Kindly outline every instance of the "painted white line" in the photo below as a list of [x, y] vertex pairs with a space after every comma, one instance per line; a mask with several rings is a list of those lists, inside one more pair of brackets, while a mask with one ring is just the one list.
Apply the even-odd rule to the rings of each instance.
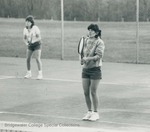
[[33, 116], [37, 117], [35, 116], [40, 117], [47, 117], [56, 118], [65, 119], [78, 120], [82, 120], [78, 118], [65, 117], [63, 116], [57, 116], [49, 115], [39, 114], [35, 114], [23, 113], [15, 112], [11, 112], [1, 111], [0, 113], [2, 114], [6, 114], [17, 115], [29, 116]]
[[130, 113], [143, 114], [150, 114], [150, 110], [148, 108], [148, 111], [141, 111], [133, 110], [119, 109], [101, 109], [102, 112], [123, 112]]
[[[56, 118], [54, 119], [58, 118], [56, 119], [62, 119], [75, 120], [82, 121], [82, 119], [80, 118], [67, 117], [63, 116], [51, 116], [53, 115], [49, 116], [51, 115], [36, 114], [23, 113], [15, 112], [11, 112], [1, 111], [0, 113], [3, 114], [17, 115], [28, 116], [41, 117], [45, 117]], [[121, 125], [125, 125], [135, 127], [150, 128], [150, 126], [146, 125], [140, 125], [128, 123], [115, 122], [111, 121], [113, 122], [109, 121], [103, 121], [105, 120], [101, 121], [100, 120], [96, 122], [103, 123], [112, 124]]]
[[[119, 83], [111, 82], [105, 82], [101, 81], [101, 84], [113, 85], [117, 85], [128, 86], [143, 86], [150, 87], [150, 83], [127, 83], [129, 82], [125, 83], [123, 82], [124, 83], [120, 82]], [[69, 82], [73, 82], [80, 83], [83, 81], [79, 80], [75, 80], [65, 79], [61, 79], [47, 78], [43, 78], [43, 80], [56, 81]]]
[[17, 78], [14, 76], [2, 76], [1, 75], [0, 80], [8, 79]]
[[[117, 130], [110, 128], [112, 129], [108, 128], [110, 129], [106, 128], [108, 129], [100, 128], [92, 128], [88, 127], [74, 126], [69, 125], [71, 126], [68, 125], [70, 124], [65, 124], [61, 123], [55, 124], [39, 123], [35, 123], [19, 122], [2, 121], [0, 121], [0, 126], [1, 126], [0, 128], [5, 131], [9, 130], [14, 131], [12, 130], [19, 132], [17, 131], [22, 131], [39, 132], [61, 132], [59, 131], [64, 132], [134, 132], [130, 130]], [[64, 126], [67, 125], [69, 126]], [[72, 125], [74, 125], [73, 123]]]
[[117, 122], [106, 121], [102, 120], [104, 121], [99, 121], [97, 122], [110, 124], [123, 125], [135, 127], [139, 127], [146, 128], [150, 128], [150, 126], [146, 125], [141, 125], [129, 123], [125, 123]]
[[[141, 86], [150, 87], [150, 83], [142, 83], [138, 82], [140, 83], [136, 82], [138, 83], [123, 82], [117, 82], [119, 83], [113, 82], [105, 82], [101, 81], [101, 84], [114, 85], [130, 86]], [[81, 83], [81, 80], [75, 80], [67, 79], [63, 79], [55, 78], [57, 79], [53, 78], [44, 78], [41, 80], [51, 81], [55, 81], [66, 82], [70, 82]], [[7, 79], [15, 79], [13, 78], [20, 79], [24, 79], [24, 77], [14, 76], [8, 76], [0, 75], [0, 80]], [[29, 79], [38, 80], [35, 78], [31, 78]]]
[[76, 80], [64, 79], [60, 79], [48, 78], [43, 78], [43, 80], [56, 81], [69, 82], [74, 82], [81, 83], [81, 80]]

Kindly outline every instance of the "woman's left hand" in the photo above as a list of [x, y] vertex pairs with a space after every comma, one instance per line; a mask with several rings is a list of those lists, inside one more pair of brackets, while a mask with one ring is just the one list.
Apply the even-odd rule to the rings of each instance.
[[90, 61], [90, 58], [88, 57], [83, 57], [83, 62], [86, 63]]

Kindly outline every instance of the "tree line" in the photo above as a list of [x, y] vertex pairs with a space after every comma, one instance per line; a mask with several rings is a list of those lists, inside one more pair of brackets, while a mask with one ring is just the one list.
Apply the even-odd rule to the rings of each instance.
[[[64, 0], [64, 18], [65, 20], [74, 21], [72, 20], [81, 21], [131, 21], [135, 21], [136, 19], [136, 0]], [[60, 20], [61, 18], [61, 0], [0, 0], [0, 17], [11, 18], [23, 18], [30, 14], [34, 16], [39, 19], [47, 19]], [[140, 15], [139, 17], [140, 21], [149, 21], [150, 15], [150, 0], [140, 0]]]

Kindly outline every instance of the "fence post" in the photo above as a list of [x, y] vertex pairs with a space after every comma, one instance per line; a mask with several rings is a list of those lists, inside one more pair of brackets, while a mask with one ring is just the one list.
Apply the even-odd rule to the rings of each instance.
[[139, 62], [139, 0], [136, 0], [136, 64], [140, 63]]
[[64, 4], [63, 0], [61, 0], [61, 60], [65, 59], [64, 58]]

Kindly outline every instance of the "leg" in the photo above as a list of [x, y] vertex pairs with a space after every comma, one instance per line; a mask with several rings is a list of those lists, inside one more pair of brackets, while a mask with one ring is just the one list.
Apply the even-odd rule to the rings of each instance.
[[90, 91], [90, 79], [86, 78], [88, 79], [82, 78], [82, 82], [84, 93], [86, 104], [88, 108], [88, 109], [90, 112], [92, 108], [91, 107]]
[[37, 79], [42, 79], [43, 77], [42, 72], [42, 68], [41, 55], [41, 49], [37, 50], [35, 50], [35, 55], [38, 68], [39, 72]]
[[98, 107], [98, 100], [97, 91], [98, 85], [100, 81], [101, 80], [91, 80], [91, 87], [90, 85], [91, 91], [92, 99], [94, 110], [94, 111], [89, 119], [91, 121], [95, 121], [99, 119], [99, 115], [97, 111]]
[[97, 113], [98, 105], [98, 99], [97, 90], [100, 80], [91, 80], [91, 87], [90, 85], [91, 90], [92, 100], [95, 113], [96, 111]]
[[27, 54], [26, 52], [27, 61], [26, 59], [27, 65], [27, 72], [25, 76], [23, 77], [26, 78], [30, 78], [32, 76], [31, 73], [31, 66], [30, 62], [31, 64], [31, 59], [33, 52], [32, 50], [27, 49]]
[[42, 67], [41, 56], [41, 49], [37, 50], [35, 50], [35, 56], [38, 68], [39, 71], [42, 71]]
[[26, 62], [27, 60], [27, 70], [30, 71], [31, 71], [31, 59], [33, 52], [32, 50], [27, 49], [26, 58], [27, 58]]

